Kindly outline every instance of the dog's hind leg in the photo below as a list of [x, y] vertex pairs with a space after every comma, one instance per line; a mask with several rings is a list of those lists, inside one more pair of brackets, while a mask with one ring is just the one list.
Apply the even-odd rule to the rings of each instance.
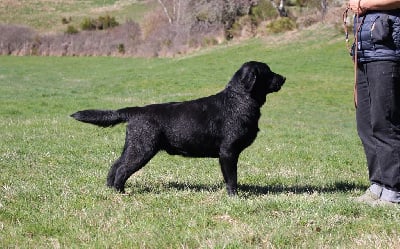
[[[115, 167], [116, 169], [113, 186], [116, 190], [120, 192], [124, 192], [125, 184], [129, 177], [136, 172], [142, 168], [158, 151], [149, 151], [142, 154], [137, 154], [138, 152], [129, 148], [127, 149], [121, 158], [119, 165]], [[114, 164], [113, 167], [114, 169]]]
[[118, 158], [111, 167], [108, 174], [107, 179], [107, 186], [109, 187], [113, 187], [114, 185], [115, 178], [115, 174], [118, 168], [120, 167], [121, 163], [121, 158]]
[[108, 178], [111, 185], [111, 180], [114, 179], [112, 185], [116, 190], [120, 192], [124, 192], [124, 188], [125, 184], [129, 177], [144, 166], [159, 150], [157, 146], [158, 136], [155, 130], [157, 130], [152, 127], [146, 127], [145, 129], [139, 130], [134, 127], [127, 126], [127, 130], [126, 143], [123, 152], [121, 156], [114, 164], [111, 168], [109, 174]]
[[228, 195], [232, 196], [237, 195], [237, 164], [239, 155], [237, 155], [234, 153], [227, 151], [220, 151], [219, 161], [221, 168], [222, 173], [226, 184], [226, 188], [228, 193]]
[[114, 187], [115, 176], [116, 172], [118, 169], [122, 164], [122, 156], [124, 155], [126, 148], [126, 144], [125, 146], [122, 153], [120, 158], [117, 159], [111, 167], [108, 174], [107, 179], [107, 186], [110, 187]]
[[107, 186], [110, 187], [114, 187], [115, 176], [116, 172], [118, 169], [123, 163], [123, 157], [127, 148], [129, 143], [128, 138], [128, 130], [126, 131], [125, 144], [123, 150], [120, 157], [117, 159], [111, 167], [108, 174], [107, 179]]

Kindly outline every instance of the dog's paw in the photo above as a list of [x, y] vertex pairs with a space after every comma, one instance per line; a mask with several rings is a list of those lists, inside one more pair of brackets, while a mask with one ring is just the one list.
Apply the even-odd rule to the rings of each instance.
[[236, 197], [238, 195], [237, 190], [238, 189], [227, 189], [228, 196], [231, 197]]

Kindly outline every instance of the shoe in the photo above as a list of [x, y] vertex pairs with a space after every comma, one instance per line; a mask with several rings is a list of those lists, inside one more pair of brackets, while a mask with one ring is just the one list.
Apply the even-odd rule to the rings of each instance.
[[381, 196], [378, 195], [371, 191], [371, 188], [368, 188], [364, 194], [354, 199], [356, 202], [366, 204], [373, 207], [378, 206], [385, 206], [400, 207], [400, 203], [396, 202], [393, 202], [382, 199]]
[[376, 205], [377, 201], [380, 201], [380, 196], [374, 193], [369, 189], [367, 189], [365, 193], [362, 195], [354, 199], [356, 202], [366, 204], [373, 206]]
[[392, 202], [381, 199], [379, 199], [375, 201], [371, 206], [380, 206], [385, 207], [383, 206], [388, 207], [400, 207], [400, 203]]

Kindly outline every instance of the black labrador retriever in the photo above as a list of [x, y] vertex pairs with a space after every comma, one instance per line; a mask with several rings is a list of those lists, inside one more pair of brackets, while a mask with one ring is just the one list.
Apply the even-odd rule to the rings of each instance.
[[224, 90], [214, 95], [190, 101], [165, 103], [148, 105], [143, 107], [130, 107], [117, 110], [89, 110], [79, 111], [71, 115], [76, 120], [97, 125], [103, 127], [108, 127], [127, 122], [126, 137], [125, 145], [121, 156], [110, 168], [107, 179], [107, 185], [123, 193], [125, 183], [130, 176], [144, 166], [158, 151], [163, 150], [172, 155], [180, 155], [188, 157], [209, 157], [218, 158], [229, 195], [237, 195], [237, 165], [239, 154], [255, 140], [258, 130], [258, 121], [260, 117], [260, 108], [265, 103], [267, 94], [279, 91], [286, 78], [271, 71], [265, 63], [252, 61], [244, 63], [234, 75]]

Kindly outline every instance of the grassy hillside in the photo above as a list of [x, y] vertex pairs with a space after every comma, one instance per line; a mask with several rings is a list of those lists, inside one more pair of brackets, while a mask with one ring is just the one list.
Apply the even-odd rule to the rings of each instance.
[[[399, 209], [380, 207], [372, 208], [354, 203], [352, 198], [361, 194], [368, 185], [364, 156], [355, 129], [352, 96], [352, 66], [342, 40], [332, 29], [319, 31], [309, 30], [299, 34], [293, 33], [301, 42], [294, 44], [284, 42], [288, 36], [275, 36], [268, 40], [256, 39], [239, 45], [215, 48], [192, 56], [175, 59], [156, 59], [44, 57], [0, 57], [0, 116], [1, 141], [0, 148], [0, 248], [298, 248], [396, 248], [400, 246]], [[287, 76], [287, 82], [279, 93], [271, 94], [262, 110], [258, 139], [241, 156], [239, 162], [239, 198], [227, 198], [217, 159], [190, 159], [160, 153], [144, 168], [128, 180], [127, 195], [117, 194], [105, 187], [105, 179], [109, 166], [120, 154], [124, 137], [124, 124], [107, 130], [74, 121], [68, 115], [78, 110], [90, 108], [115, 108], [171, 101], [186, 100], [219, 92], [242, 63], [249, 60], [266, 61], [273, 70]], [[282, 41], [279, 48], [270, 41]]]
[[66, 28], [61, 22], [62, 18], [72, 18], [71, 24], [78, 28], [84, 17], [97, 17], [103, 15], [107, 15], [115, 16], [119, 22], [123, 23], [128, 19], [139, 21], [143, 18], [144, 14], [155, 6], [157, 2], [150, 0], [89, 0], [85, 1], [73, 0], [64, 1], [52, 0], [24, 0], [18, 1], [10, 0], [0, 1], [0, 23], [17, 24], [26, 25], [43, 32], [62, 31], [64, 32]]

